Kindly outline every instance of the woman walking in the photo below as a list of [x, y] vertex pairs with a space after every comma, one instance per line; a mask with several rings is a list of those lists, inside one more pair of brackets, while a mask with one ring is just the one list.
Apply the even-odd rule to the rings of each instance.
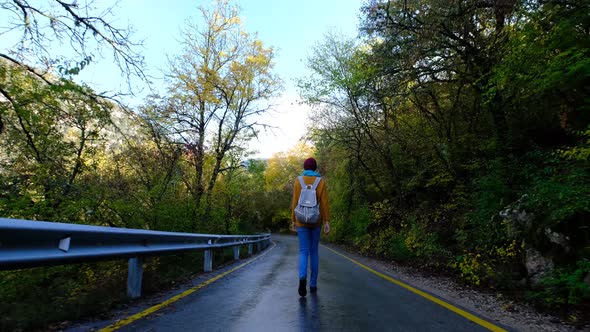
[[[307, 295], [307, 286], [308, 260], [311, 272], [309, 287], [311, 293], [317, 293], [317, 282], [319, 266], [319, 258], [318, 251], [320, 235], [322, 226], [326, 234], [330, 232], [328, 199], [325, 180], [316, 172], [317, 168], [317, 161], [313, 158], [307, 158], [304, 163], [304, 172], [295, 180], [292, 204], [292, 228], [297, 232], [299, 241], [299, 285], [298, 289], [299, 295], [303, 297]], [[300, 202], [300, 197], [303, 198]]]

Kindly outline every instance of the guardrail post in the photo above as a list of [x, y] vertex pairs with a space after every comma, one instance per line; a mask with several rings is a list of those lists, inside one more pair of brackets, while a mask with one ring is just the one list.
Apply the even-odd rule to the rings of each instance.
[[[212, 265], [213, 257], [212, 249], [206, 249], [204, 252], [204, 272], [211, 272], [212, 270]], [[211, 244], [211, 240], [210, 241], [209, 239], [208, 244]]]
[[248, 246], [248, 254], [250, 257], [253, 253], [253, 243], [249, 243]]
[[260, 252], [261, 250], [261, 241], [258, 241], [257, 244], [257, 252]]
[[239, 260], [240, 258], [240, 249], [239, 245], [235, 245], [233, 249], [234, 249], [234, 260]]
[[142, 282], [143, 264], [143, 259], [140, 257], [134, 257], [129, 259], [128, 268], [127, 296], [132, 299], [139, 298], [141, 295]]

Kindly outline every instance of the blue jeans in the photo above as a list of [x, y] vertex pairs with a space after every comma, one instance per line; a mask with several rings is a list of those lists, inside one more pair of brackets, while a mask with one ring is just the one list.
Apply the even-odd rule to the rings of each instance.
[[308, 261], [308, 257], [310, 257], [311, 278], [309, 284], [310, 287], [317, 287], [317, 282], [319, 266], [319, 257], [318, 252], [321, 229], [321, 227], [308, 228], [306, 227], [298, 227], [297, 230], [299, 242], [299, 279], [307, 279]]

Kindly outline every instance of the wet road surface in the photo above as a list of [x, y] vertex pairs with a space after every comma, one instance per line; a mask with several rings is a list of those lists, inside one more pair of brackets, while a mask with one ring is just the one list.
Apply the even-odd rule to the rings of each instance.
[[298, 295], [297, 259], [298, 249], [297, 237], [291, 236], [273, 236], [274, 246], [265, 256], [186, 297], [146, 317], [123, 327], [120, 331], [410, 331], [487, 331], [487, 329], [439, 305], [400, 287], [370, 272], [320, 245], [320, 270], [317, 294], [310, 294], [304, 299]]

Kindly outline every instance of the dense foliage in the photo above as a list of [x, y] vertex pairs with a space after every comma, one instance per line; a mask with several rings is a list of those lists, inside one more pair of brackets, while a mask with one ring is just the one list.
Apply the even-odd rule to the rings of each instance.
[[540, 304], [567, 309], [570, 305], [587, 306], [590, 300], [588, 263], [590, 258], [590, 178], [588, 158], [588, 131], [590, 127], [590, 37], [589, 2], [576, 0], [560, 1], [392, 1], [368, 1], [362, 10], [361, 36], [355, 40], [329, 33], [316, 47], [307, 63], [313, 74], [300, 80], [299, 86], [306, 101], [316, 106], [313, 136], [330, 185], [334, 215], [332, 240], [353, 245], [369, 254], [453, 273], [472, 285], [525, 291]]

